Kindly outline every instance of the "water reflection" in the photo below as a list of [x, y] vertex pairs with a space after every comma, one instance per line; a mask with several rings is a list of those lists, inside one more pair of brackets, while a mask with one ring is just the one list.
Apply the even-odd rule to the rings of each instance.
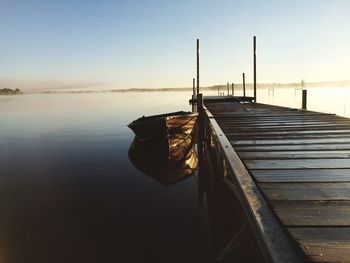
[[163, 185], [168, 186], [183, 180], [193, 175], [197, 169], [198, 164], [198, 160], [191, 137], [190, 135], [188, 138], [180, 142], [176, 146], [170, 147], [170, 143], [164, 141], [160, 142], [151, 141], [145, 142], [141, 142], [136, 136], [129, 148], [129, 158], [136, 168], [148, 176], [153, 178]]

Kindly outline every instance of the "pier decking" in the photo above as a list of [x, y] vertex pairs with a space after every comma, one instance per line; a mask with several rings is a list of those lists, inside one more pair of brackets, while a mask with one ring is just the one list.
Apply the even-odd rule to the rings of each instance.
[[[236, 171], [236, 184], [247, 183], [245, 176], [250, 176], [252, 180], [249, 187], [240, 185], [238, 187], [248, 207], [247, 212], [256, 217], [255, 222], [270, 254], [270, 261], [283, 260], [290, 262], [304, 261], [319, 262], [350, 262], [350, 119], [341, 117], [335, 115], [248, 102], [244, 104], [233, 98], [230, 100], [211, 99], [207, 97], [204, 102], [208, 118], [223, 150], [230, 148], [235, 152], [226, 152], [226, 161]], [[285, 249], [290, 246], [291, 253], [280, 251], [279, 244]], [[271, 217], [275, 217], [276, 221], [270, 221]], [[239, 156], [238, 163], [234, 156]], [[224, 143], [230, 142], [230, 147]], [[256, 185], [258, 192], [253, 189]], [[224, 141], [220, 136], [225, 137]], [[255, 195], [251, 200], [251, 195]]]

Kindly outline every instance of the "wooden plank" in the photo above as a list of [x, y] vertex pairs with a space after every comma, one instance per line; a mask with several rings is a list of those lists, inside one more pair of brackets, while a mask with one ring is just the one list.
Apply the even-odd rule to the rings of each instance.
[[313, 117], [296, 117], [285, 119], [287, 118], [268, 118], [264, 117], [266, 118], [252, 118], [248, 119], [226, 118], [219, 118], [218, 121], [219, 124], [232, 124], [239, 125], [244, 124], [242, 125], [249, 124], [262, 124], [267, 123], [271, 124], [278, 123], [292, 123], [299, 122], [304, 123], [311, 122], [309, 123], [326, 122], [328, 123], [333, 122], [349, 122], [349, 119], [345, 119], [336, 117], [330, 117], [332, 118], [326, 117], [317, 118]]
[[292, 169], [288, 170], [250, 170], [250, 172], [258, 182], [350, 182], [350, 169], [313, 169], [301, 170], [303, 169], [295, 170]]
[[341, 130], [350, 129], [350, 125], [349, 125], [327, 124], [329, 125], [323, 125], [305, 126], [301, 125], [295, 126], [283, 126], [279, 125], [274, 127], [271, 126], [251, 127], [234, 126], [230, 127], [223, 127], [223, 130], [228, 133], [231, 132], [242, 132], [246, 131], [251, 132], [266, 132], [277, 131], [281, 132], [286, 131], [307, 131], [328, 130], [330, 129], [335, 130]]
[[350, 159], [329, 159], [325, 160], [313, 159], [303, 159], [297, 160], [293, 159], [289, 160], [281, 159], [275, 159], [273, 160], [247, 160], [243, 163], [250, 169], [270, 169], [268, 170], [277, 169], [331, 169], [346, 168], [350, 168]]
[[263, 139], [286, 138], [284, 139], [293, 138], [322, 138], [333, 137], [346, 138], [350, 137], [350, 133], [349, 130], [337, 129], [330, 132], [325, 130], [306, 130], [304, 132], [297, 130], [281, 130], [283, 131], [275, 130], [274, 132], [266, 130], [266, 131], [257, 132], [253, 129], [245, 132], [239, 131], [238, 132], [228, 129], [226, 133], [225, 133], [227, 137], [231, 139], [231, 138], [236, 140], [241, 138], [244, 139]]
[[255, 132], [253, 131], [248, 133], [246, 132], [227, 132], [226, 135], [230, 137], [241, 136], [245, 135], [254, 137], [259, 136], [287, 136], [291, 135], [295, 136], [308, 135], [323, 135], [323, 134], [327, 135], [331, 134], [332, 135], [337, 135], [350, 134], [350, 129], [346, 129], [342, 130], [343, 129], [337, 130], [330, 129], [326, 130], [305, 130], [297, 131], [293, 130], [289, 131], [281, 131], [277, 130], [273, 131], [267, 131]]
[[272, 201], [270, 202], [275, 212], [285, 226], [350, 226], [350, 201]]
[[334, 124], [349, 124], [349, 120], [347, 121], [327, 121], [323, 120], [305, 121], [301, 121], [290, 119], [289, 120], [279, 121], [269, 122], [267, 121], [263, 122], [259, 122], [257, 123], [253, 121], [249, 122], [233, 122], [235, 121], [220, 122], [220, 124], [223, 128], [228, 127], [238, 127], [236, 126], [243, 127], [250, 127], [271, 126], [281, 126], [286, 125], [284, 126], [301, 125], [313, 125]]
[[257, 152], [251, 151], [253, 152], [237, 152], [242, 160], [257, 160], [264, 159], [262, 160], [275, 159], [337, 159], [350, 158], [350, 150], [345, 150], [343, 151], [283, 151], [285, 152], [277, 151]]
[[248, 133], [246, 133], [246, 134], [238, 136], [232, 136], [228, 134], [226, 134], [230, 141], [251, 140], [285, 140], [316, 139], [334, 138], [339, 139], [349, 139], [350, 137], [350, 133], [348, 134], [325, 134], [305, 135], [272, 135], [274, 136], [268, 135], [264, 135], [264, 134], [252, 136]]
[[[231, 111], [224, 109], [219, 110], [221, 111], [213, 111], [214, 114], [217, 121], [224, 121], [229, 119], [233, 119], [239, 121], [253, 120], [256, 119], [262, 120], [277, 119], [284, 120], [286, 119], [284, 113], [285, 112], [278, 112], [278, 114], [274, 113], [271, 113], [271, 111], [265, 111], [264, 115], [263, 116], [256, 114], [251, 114], [247, 115], [245, 111], [238, 111], [234, 109], [230, 112]], [[301, 114], [297, 113], [292, 116], [288, 116], [291, 118], [300, 119], [335, 119], [349, 119], [344, 117], [338, 116], [334, 114], [325, 114], [321, 113], [317, 114]]]
[[301, 113], [293, 114], [288, 114], [285, 112], [277, 113], [261, 112], [260, 113], [254, 112], [247, 113], [245, 112], [238, 112], [232, 113], [234, 112], [229, 112], [229, 109], [226, 109], [222, 111], [217, 111], [213, 114], [215, 114], [215, 118], [257, 118], [270, 117], [274, 117], [287, 118], [295, 116], [296, 117], [300, 116], [315, 117], [319, 117], [324, 115], [322, 114], [299, 114]]
[[278, 139], [276, 138], [275, 140], [263, 139], [251, 140], [253, 139], [247, 140], [230, 140], [231, 143], [236, 146], [245, 145], [295, 145], [299, 145], [304, 144], [302, 145], [313, 144], [339, 144], [350, 143], [350, 138], [324, 138], [306, 139], [302, 138], [288, 139]]
[[297, 242], [303, 250], [305, 254], [309, 255], [309, 259], [313, 262], [349, 262], [350, 256], [350, 228], [289, 228], [288, 230], [291, 235]]
[[335, 150], [350, 150], [350, 144], [318, 144], [314, 145], [310, 144], [308, 145], [274, 145], [268, 146], [264, 145], [254, 146], [236, 146], [234, 147], [236, 151], [240, 152], [249, 151], [257, 151], [255, 152], [262, 151], [315, 151], [326, 150], [330, 151]]
[[265, 196], [268, 200], [289, 200], [310, 201], [331, 200], [333, 201], [346, 200], [350, 201], [350, 183], [346, 182], [339, 183], [259, 183], [259, 187], [262, 191]]
[[[237, 115], [241, 114], [246, 115], [257, 114], [261, 114], [263, 113], [269, 115], [274, 115], [283, 114], [287, 115], [288, 114], [292, 114], [300, 116], [335, 116], [339, 117], [335, 114], [332, 114], [319, 112], [305, 111], [289, 111], [285, 109], [287, 108], [283, 108], [280, 110], [276, 110], [269, 108], [257, 108], [253, 109], [245, 108], [241, 105], [236, 105], [239, 107], [216, 107], [216, 109], [211, 109], [215, 115], [215, 116], [219, 113], [231, 113]], [[212, 108], [213, 104], [209, 106]]]
[[296, 122], [305, 123], [305, 122], [314, 123], [322, 122], [329, 123], [344, 123], [349, 122], [349, 119], [345, 120], [336, 118], [309, 118], [301, 117], [303, 118], [298, 117], [290, 118], [286, 119], [285, 117], [283, 118], [266, 118], [268, 117], [260, 118], [252, 118], [237, 119], [234, 117], [230, 118], [224, 118], [218, 119], [218, 123], [221, 125], [234, 125], [236, 126], [253, 124], [256, 125], [261, 125], [265, 123], [273, 124], [286, 123], [298, 123]]
[[232, 131], [238, 130], [236, 131], [243, 130], [264, 130], [271, 129], [277, 130], [296, 129], [301, 129], [299, 128], [306, 129], [304, 128], [312, 129], [316, 129], [320, 128], [327, 129], [332, 128], [344, 129], [344, 128], [348, 129], [350, 128], [350, 124], [346, 123], [340, 123], [342, 124], [334, 123], [326, 123], [324, 124], [294, 124], [268, 125], [256, 126], [242, 125], [238, 126], [232, 125], [222, 126], [223, 131], [224, 130], [234, 130]]
[[289, 122], [285, 121], [283, 122], [276, 122], [268, 123], [270, 122], [260, 123], [255, 123], [237, 124], [233, 122], [221, 123], [220, 124], [223, 129], [229, 128], [233, 128], [237, 127], [244, 128], [249, 127], [253, 128], [270, 127], [277, 127], [275, 128], [282, 127], [297, 127], [304, 126], [308, 127], [319, 126], [350, 126], [350, 121], [334, 122], [320, 121], [310, 122], [290, 121]]

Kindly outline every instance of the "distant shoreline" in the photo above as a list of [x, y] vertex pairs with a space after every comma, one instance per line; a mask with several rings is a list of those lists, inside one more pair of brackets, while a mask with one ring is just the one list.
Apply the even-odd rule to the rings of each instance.
[[14, 89], [4, 88], [2, 89], [0, 89], [0, 95], [6, 95], [4, 96], [14, 95], [18, 95], [23, 93], [18, 89]]
[[[18, 89], [13, 90], [11, 89], [0, 89], [0, 95], [6, 95], [29, 94], [73, 94], [96, 93], [122, 93], [145, 92], [188, 92], [192, 93], [192, 87], [177, 87], [172, 88], [139, 88], [117, 89], [75, 89], [54, 88], [50, 89], [42, 89], [22, 91]], [[326, 87], [330, 88], [335, 87], [350, 87], [350, 81], [346, 80], [344, 81], [335, 81], [313, 82], [305, 82], [305, 88], [322, 87]], [[258, 83], [257, 86], [258, 89], [285, 88], [301, 88], [301, 83]], [[227, 84], [218, 85], [209, 86], [205, 87], [199, 87], [203, 91], [217, 91], [219, 90], [223, 92], [227, 90]], [[236, 90], [242, 90], [243, 86], [241, 83], [233, 85]], [[253, 89], [253, 84], [248, 82], [246, 85], [246, 89]], [[230, 82], [230, 91], [232, 87]]]
[[[61, 94], [68, 93], [72, 94], [87, 93], [113, 93], [152, 92], [192, 92], [193, 87], [181, 87], [177, 88], [140, 88], [118, 89], [94, 90], [50, 90], [34, 91], [29, 93], [52, 94]], [[315, 82], [305, 83], [305, 88], [324, 87], [350, 87], [350, 81], [330, 81], [328, 82]], [[290, 88], [301, 87], [301, 83], [258, 83], [257, 86], [258, 89], [279, 88]], [[227, 91], [227, 85], [214, 85], [212, 86], [204, 87], [200, 87], [201, 90], [208, 91], [217, 91], [218, 89], [221, 91]], [[235, 89], [240, 90], [243, 88], [243, 84], [234, 84]], [[247, 89], [253, 89], [253, 83], [247, 83], [246, 86]], [[232, 86], [230, 82], [230, 91]]]

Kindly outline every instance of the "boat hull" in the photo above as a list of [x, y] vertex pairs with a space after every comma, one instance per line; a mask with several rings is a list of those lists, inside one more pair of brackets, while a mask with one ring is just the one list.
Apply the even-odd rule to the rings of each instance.
[[192, 113], [188, 112], [179, 111], [165, 114], [157, 115], [146, 117], [145, 116], [138, 119], [129, 124], [128, 127], [133, 131], [135, 135], [140, 141], [144, 142], [153, 140], [156, 141], [166, 141], [168, 137], [177, 136], [187, 136], [190, 131], [191, 133], [195, 122], [197, 118], [197, 114]]

